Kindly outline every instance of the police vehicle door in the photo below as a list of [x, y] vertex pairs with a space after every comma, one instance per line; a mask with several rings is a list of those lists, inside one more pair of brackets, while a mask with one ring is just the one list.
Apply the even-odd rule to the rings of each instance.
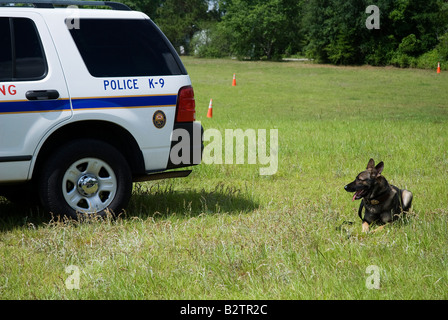
[[1, 8], [0, 13], [0, 179], [4, 182], [24, 181], [30, 178], [29, 169], [42, 138], [55, 126], [59, 123], [71, 117], [72, 113], [67, 87], [62, 68], [59, 63], [58, 55], [44, 19], [37, 13], [21, 11], [20, 8]]

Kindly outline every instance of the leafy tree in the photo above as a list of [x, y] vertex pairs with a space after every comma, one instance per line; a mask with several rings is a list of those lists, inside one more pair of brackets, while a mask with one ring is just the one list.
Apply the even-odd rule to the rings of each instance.
[[276, 57], [285, 52], [286, 48], [292, 44], [298, 45], [300, 36], [299, 23], [299, 10], [301, 2], [290, 0], [233, 0], [229, 1], [221, 2], [225, 13], [221, 22], [231, 39], [231, 49], [232, 53], [240, 57], [248, 57], [254, 59], [258, 59], [264, 56], [269, 59]]
[[306, 11], [303, 22], [305, 26], [307, 43], [306, 50], [307, 55], [321, 61], [339, 64], [367, 63], [374, 64], [387, 64], [398, 55], [403, 56], [407, 62], [433, 48], [437, 45], [437, 30], [441, 28], [440, 9], [443, 0], [376, 0], [375, 4], [380, 10], [380, 30], [370, 30], [365, 27], [365, 22], [368, 16], [364, 11], [372, 1], [360, 0], [348, 0], [343, 2], [335, 0], [309, 0], [304, 7]]
[[129, 6], [131, 9], [143, 12], [147, 14], [150, 18], [154, 19], [156, 16], [156, 11], [163, 1], [164, 0], [119, 0], [119, 2], [121, 2]]
[[164, 0], [158, 8], [157, 8], [155, 21], [172, 43], [178, 51], [182, 45], [185, 51], [185, 55], [189, 53], [189, 48], [190, 42], [195, 32], [199, 31], [201, 22], [207, 19], [208, 4], [206, 0]]
[[355, 0], [340, 1], [332, 0], [311, 0], [306, 3], [305, 9], [306, 13], [303, 21], [307, 35], [307, 42], [306, 51], [307, 55], [320, 61], [341, 64], [360, 63], [359, 49], [365, 28], [365, 7], [363, 1]]
[[194, 35], [192, 41], [191, 46], [191, 50], [193, 54], [199, 57], [218, 58], [227, 57], [231, 55], [230, 44], [231, 46], [231, 37], [223, 27], [223, 25], [215, 22], [216, 23], [211, 23], [204, 29]]

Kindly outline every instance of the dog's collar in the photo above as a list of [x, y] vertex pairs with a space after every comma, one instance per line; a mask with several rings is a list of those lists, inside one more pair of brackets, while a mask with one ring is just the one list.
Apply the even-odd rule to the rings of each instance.
[[368, 199], [364, 198], [365, 203], [369, 205], [377, 205], [386, 200], [390, 197], [390, 188], [389, 190], [375, 199]]

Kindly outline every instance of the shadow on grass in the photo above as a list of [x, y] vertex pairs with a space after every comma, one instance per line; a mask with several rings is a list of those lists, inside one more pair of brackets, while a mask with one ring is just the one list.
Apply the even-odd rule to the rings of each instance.
[[182, 219], [197, 216], [203, 214], [212, 214], [227, 213], [231, 214], [246, 213], [258, 208], [259, 206], [258, 202], [253, 199], [249, 190], [243, 190], [230, 186], [219, 184], [212, 190], [208, 191], [204, 189], [198, 190], [174, 190], [172, 184], [162, 185], [158, 185], [136, 184], [134, 190], [130, 203], [126, 211], [126, 216], [136, 216], [144, 219], [150, 217], [157, 219], [164, 219], [171, 216]]
[[35, 226], [39, 226], [49, 222], [52, 218], [51, 214], [47, 213], [44, 209], [36, 205], [18, 204], [10, 202], [4, 198], [0, 196], [0, 232], [11, 230], [19, 227], [32, 225]]
[[[251, 193], [247, 190], [242, 190], [229, 186], [225, 186], [219, 183], [212, 191], [200, 190], [174, 190], [173, 185], [169, 184], [159, 185], [161, 184], [135, 184], [133, 193], [129, 204], [124, 214], [119, 215], [123, 219], [138, 217], [144, 219], [151, 217], [157, 220], [161, 220], [174, 216], [179, 219], [186, 219], [204, 214], [212, 214], [227, 213], [231, 214], [246, 213], [258, 208], [259, 204], [252, 199]], [[45, 225], [52, 221], [54, 217], [39, 206], [18, 204], [10, 202], [4, 198], [0, 197], [0, 232], [6, 231], [22, 227], [37, 227]]]

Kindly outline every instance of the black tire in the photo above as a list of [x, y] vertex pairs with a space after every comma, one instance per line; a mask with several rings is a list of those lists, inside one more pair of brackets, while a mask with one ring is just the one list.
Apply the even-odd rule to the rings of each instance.
[[132, 190], [132, 178], [128, 163], [120, 152], [114, 147], [102, 141], [91, 139], [80, 139], [72, 141], [58, 149], [45, 163], [38, 182], [39, 186], [39, 195], [42, 205], [50, 212], [57, 215], [66, 216], [76, 219], [80, 217], [96, 215], [105, 216], [108, 212], [114, 215], [119, 214], [128, 204]]

